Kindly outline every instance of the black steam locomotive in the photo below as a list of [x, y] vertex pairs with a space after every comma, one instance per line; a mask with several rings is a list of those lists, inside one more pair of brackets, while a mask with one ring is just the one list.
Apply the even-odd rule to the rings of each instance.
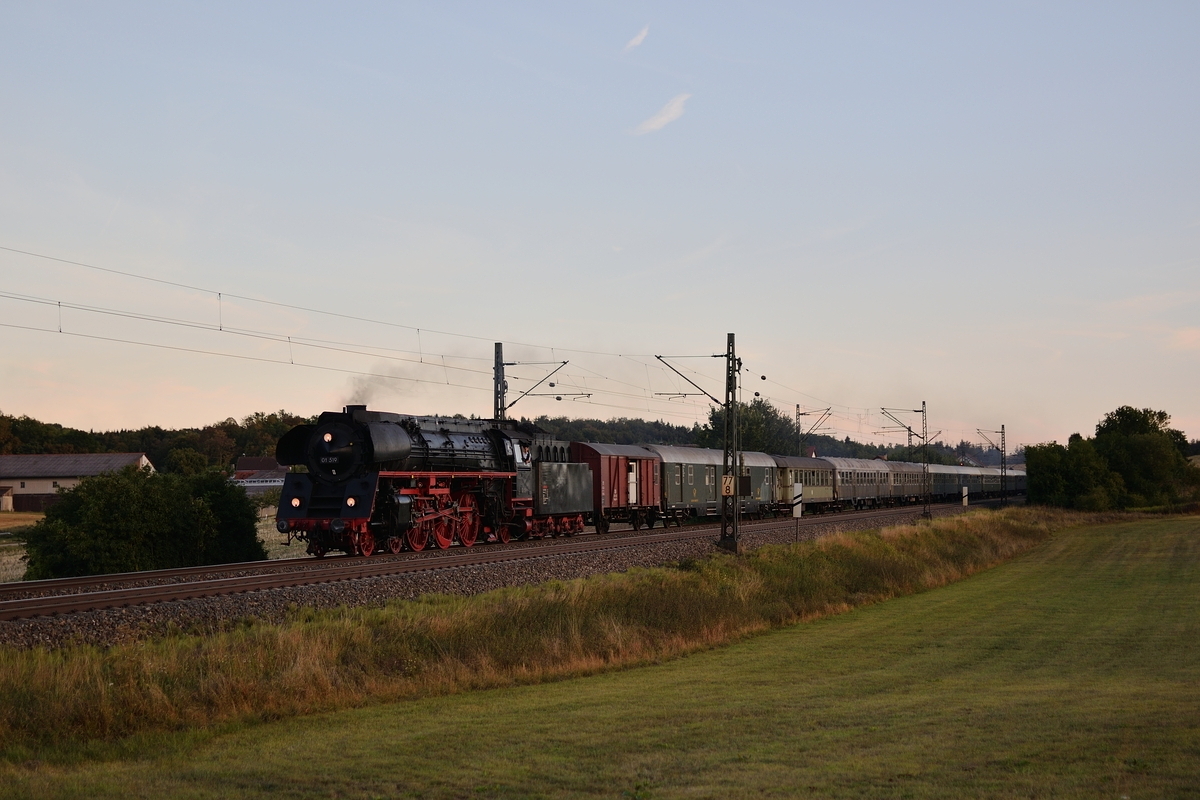
[[315, 425], [299, 425], [280, 439], [275, 456], [281, 465], [307, 468], [307, 472], [291, 471], [284, 481], [277, 521], [278, 531], [308, 543], [308, 552], [319, 557], [333, 550], [367, 556], [379, 551], [424, 550], [431, 542], [443, 549], [456, 542], [468, 547], [480, 540], [506, 542], [528, 536], [569, 535], [584, 531], [585, 515], [592, 511], [592, 479], [587, 464], [568, 463], [569, 447], [533, 425], [506, 420], [423, 417], [368, 411], [365, 406], [347, 406], [342, 412], [323, 412]]

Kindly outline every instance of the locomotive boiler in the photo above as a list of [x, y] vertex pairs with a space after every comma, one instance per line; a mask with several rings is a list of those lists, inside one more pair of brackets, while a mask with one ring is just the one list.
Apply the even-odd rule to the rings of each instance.
[[297, 426], [280, 439], [275, 453], [279, 464], [295, 468], [286, 476], [276, 521], [279, 532], [308, 543], [308, 552], [319, 557], [333, 550], [367, 556], [380, 551], [424, 550], [431, 543], [442, 549], [456, 542], [468, 547], [480, 540], [506, 542], [524, 537], [581, 533], [592, 506], [591, 474], [586, 465], [567, 463], [569, 446], [530, 424], [515, 421], [413, 416], [367, 410], [366, 406], [352, 405], [339, 412], [323, 412], [315, 424]]

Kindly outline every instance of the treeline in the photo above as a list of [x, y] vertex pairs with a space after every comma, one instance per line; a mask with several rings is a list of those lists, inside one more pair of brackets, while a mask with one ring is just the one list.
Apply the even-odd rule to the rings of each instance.
[[[278, 439], [295, 425], [315, 422], [315, 418], [303, 417], [282, 410], [271, 413], [256, 413], [239, 420], [232, 418], [200, 428], [168, 429], [154, 426], [133, 430], [101, 432], [79, 430], [26, 417], [0, 416], [0, 454], [145, 452], [158, 471], [191, 475], [211, 468], [230, 470], [239, 456], [273, 456]], [[920, 447], [867, 443], [819, 434], [806, 436], [801, 444], [795, 421], [765, 400], [759, 399], [738, 406], [740, 449], [783, 455], [807, 454], [812, 447], [819, 456], [873, 459], [881, 456], [894, 461], [923, 461]], [[587, 441], [620, 444], [651, 444], [723, 448], [724, 409], [711, 408], [707, 424], [687, 426], [632, 418], [606, 420], [540, 416], [529, 421], [565, 441]], [[985, 466], [999, 466], [1000, 453], [965, 441], [954, 447], [938, 441], [928, 447], [929, 462], [939, 464], [974, 463]], [[1020, 456], [1008, 459], [1010, 464], [1021, 462]]]
[[[750, 451], [764, 452], [775, 455], [806, 455], [814, 448], [818, 457], [838, 457], [872, 459], [882, 457], [892, 461], [922, 462], [924, 457], [922, 448], [858, 442], [848, 436], [841, 440], [827, 435], [806, 435], [802, 442], [794, 418], [783, 414], [772, 404], [758, 397], [749, 404], [739, 403], [737, 415], [740, 449]], [[723, 408], [710, 407], [708, 425], [694, 427], [694, 445], [718, 449], [723, 447], [725, 413]], [[954, 465], [960, 462], [955, 449], [939, 441], [928, 446], [929, 463]]]
[[668, 423], [661, 420], [653, 421], [631, 418], [616, 418], [611, 420], [579, 419], [541, 416], [529, 421], [558, 438], [566, 441], [595, 442], [626, 445], [651, 444], [674, 446], [695, 444], [697, 426], [690, 427]]
[[239, 420], [232, 418], [200, 428], [166, 429], [154, 426], [139, 429], [102, 432], [86, 431], [39, 421], [25, 416], [16, 417], [0, 414], [0, 454], [144, 452], [159, 471], [189, 474], [212, 468], [231, 470], [239, 456], [273, 456], [278, 439], [294, 426], [315, 421], [281, 410], [273, 413], [256, 413]]
[[1200, 497], [1200, 469], [1189, 463], [1187, 456], [1196, 449], [1197, 441], [1189, 442], [1181, 431], [1169, 427], [1170, 417], [1167, 412], [1123, 406], [1108, 414], [1097, 424], [1094, 438], [1085, 438], [1077, 433], [1070, 436], [1066, 446], [1053, 442], [1025, 448], [1029, 502], [1085, 510], [1099, 510], [1165, 506], [1194, 500]]

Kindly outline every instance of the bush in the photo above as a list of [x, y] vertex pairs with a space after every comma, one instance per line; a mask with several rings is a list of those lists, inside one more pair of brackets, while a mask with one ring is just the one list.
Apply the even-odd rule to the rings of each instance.
[[256, 536], [257, 512], [243, 490], [215, 472], [189, 475], [153, 473], [133, 468], [85, 479], [75, 488], [62, 492], [60, 499], [25, 536], [28, 564], [26, 580], [99, 574], [265, 559], [266, 555]]

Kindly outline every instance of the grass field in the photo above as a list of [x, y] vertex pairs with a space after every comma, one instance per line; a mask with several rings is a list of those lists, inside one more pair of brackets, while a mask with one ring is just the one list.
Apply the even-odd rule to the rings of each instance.
[[[22, 580], [26, 566], [22, 559], [25, 553], [24, 547], [18, 537], [13, 535], [0, 535], [0, 582]], [[31, 526], [44, 517], [42, 512], [6, 512], [0, 512], [0, 533], [8, 534], [19, 533], [23, 528]]]
[[0, 794], [22, 797], [728, 797], [1200, 797], [1200, 520], [1187, 517], [1062, 531], [1023, 557], [950, 586], [771, 632], [733, 645], [652, 666], [555, 683], [460, 694], [201, 733], [176, 734], [94, 748], [78, 763], [0, 765]]
[[257, 525], [258, 538], [266, 550], [268, 559], [284, 559], [306, 557], [306, 542], [294, 541], [290, 544], [286, 544], [286, 537], [278, 532], [275, 527], [275, 518], [273, 512], [268, 516], [260, 515]]

